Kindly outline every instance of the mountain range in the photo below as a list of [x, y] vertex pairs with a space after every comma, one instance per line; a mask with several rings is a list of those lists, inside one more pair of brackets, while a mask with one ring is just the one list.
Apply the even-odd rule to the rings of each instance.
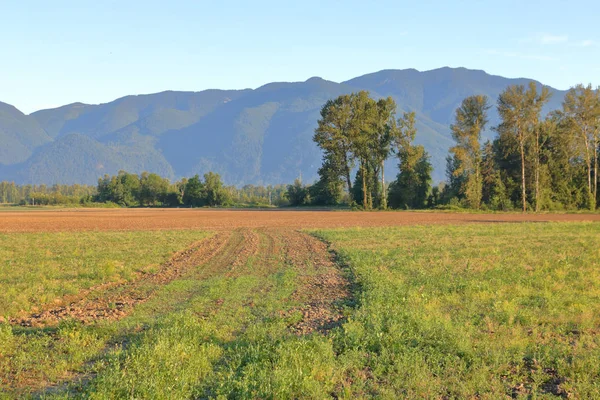
[[[212, 171], [220, 173], [226, 183], [235, 185], [289, 183], [301, 175], [306, 183], [315, 181], [322, 154], [312, 141], [321, 106], [329, 99], [360, 90], [368, 90], [373, 97], [390, 96], [397, 102], [399, 115], [404, 111], [414, 111], [417, 116], [417, 143], [423, 144], [431, 156], [434, 181], [444, 180], [446, 154], [452, 143], [449, 127], [453, 120], [455, 110], [466, 96], [477, 94], [487, 95], [492, 105], [507, 86], [514, 84], [527, 84], [531, 79], [512, 79], [491, 75], [479, 70], [446, 67], [422, 72], [413, 69], [380, 71], [338, 83], [315, 77], [304, 82], [284, 83], [270, 83], [253, 90], [208, 90], [197, 92], [168, 91], [154, 94], [126, 96], [105, 104], [94, 105], [75, 103], [26, 115], [11, 105], [0, 102], [0, 180], [40, 184], [66, 183], [95, 184], [103, 174], [114, 174], [121, 170], [137, 173], [144, 171], [154, 172], [171, 179]], [[565, 92], [550, 88], [553, 95], [545, 111], [560, 108]], [[393, 176], [398, 162], [391, 156], [387, 168], [389, 178]], [[498, 124], [497, 114], [494, 106], [490, 111], [490, 127]], [[494, 133], [489, 127], [484, 135], [484, 140], [493, 138]]]

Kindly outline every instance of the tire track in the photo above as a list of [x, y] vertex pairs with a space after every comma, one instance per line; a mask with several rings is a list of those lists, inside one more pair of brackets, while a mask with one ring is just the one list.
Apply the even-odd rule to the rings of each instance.
[[315, 331], [326, 332], [343, 321], [342, 305], [351, 298], [350, 284], [336, 263], [326, 244], [307, 234], [296, 230], [280, 228], [239, 228], [231, 231], [222, 231], [173, 256], [170, 260], [163, 264], [158, 272], [127, 284], [104, 284], [82, 292], [75, 298], [63, 299], [67, 305], [47, 308], [41, 312], [10, 319], [11, 324], [29, 327], [53, 326], [65, 319], [72, 319], [85, 323], [92, 323], [102, 320], [119, 320], [130, 314], [137, 304], [147, 301], [162, 286], [185, 275], [191, 268], [203, 266], [194, 277], [199, 280], [222, 274], [227, 277], [241, 276], [249, 260], [253, 258], [259, 263], [260, 273], [266, 275], [274, 273], [285, 264], [298, 272], [299, 286], [288, 300], [301, 304], [285, 312], [286, 316], [300, 311], [303, 319], [289, 329], [298, 334], [307, 334]]
[[73, 319], [85, 323], [91, 323], [101, 320], [118, 320], [129, 314], [135, 305], [147, 301], [159, 287], [168, 283], [182, 276], [191, 268], [208, 263], [211, 259], [221, 252], [230, 242], [231, 232], [220, 232], [209, 238], [196, 243], [186, 250], [177, 253], [168, 261], [161, 266], [158, 272], [145, 276], [131, 283], [120, 284], [108, 283], [83, 291], [74, 298], [69, 296], [62, 301], [68, 305], [49, 307], [39, 313], [32, 313], [23, 317], [15, 317], [9, 320], [9, 324], [30, 327], [53, 326], [65, 319]]
[[302, 304], [291, 309], [285, 314], [301, 313], [302, 319], [297, 323], [290, 327], [293, 332], [299, 335], [303, 335], [315, 332], [325, 334], [335, 327], [341, 325], [345, 319], [343, 312], [344, 305], [352, 299], [351, 284], [335, 261], [334, 255], [329, 251], [327, 244], [305, 233], [291, 230], [284, 230], [280, 234], [285, 245], [285, 261], [299, 271], [300, 277], [300, 285], [291, 296], [291, 300]]
[[297, 273], [297, 287], [288, 300], [292, 303], [299, 304], [282, 313], [283, 318], [300, 312], [301, 321], [289, 327], [291, 331], [299, 335], [308, 334], [314, 332], [326, 333], [344, 321], [343, 306], [352, 298], [351, 285], [335, 261], [334, 255], [330, 253], [327, 244], [303, 232], [291, 229], [275, 228], [263, 228], [258, 230], [261, 240], [261, 252], [259, 256], [261, 272], [267, 274], [275, 273], [284, 266], [293, 268]]

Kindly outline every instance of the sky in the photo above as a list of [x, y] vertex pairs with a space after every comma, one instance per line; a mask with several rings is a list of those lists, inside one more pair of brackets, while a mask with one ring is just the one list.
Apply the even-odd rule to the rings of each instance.
[[600, 1], [533, 0], [477, 1], [363, 1], [280, 1], [189, 0], [185, 1], [122, 0], [26, 1], [0, 0], [0, 101], [14, 105], [25, 113], [75, 102], [94, 104], [108, 102], [125, 95], [151, 93], [167, 90], [197, 91], [211, 88], [228, 89], [254, 88], [273, 81], [302, 81], [315, 76], [338, 82], [379, 70], [412, 68], [427, 70], [448, 66], [481, 69], [496, 75], [532, 78], [559, 89], [566, 89], [578, 83], [600, 85]]

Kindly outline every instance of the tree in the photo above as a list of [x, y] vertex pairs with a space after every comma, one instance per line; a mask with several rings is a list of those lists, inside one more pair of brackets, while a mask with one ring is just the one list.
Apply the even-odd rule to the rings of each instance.
[[157, 205], [158, 201], [164, 200], [168, 191], [170, 183], [167, 179], [165, 179], [154, 173], [143, 172], [140, 178], [139, 201], [141, 205]]
[[[321, 110], [321, 115], [313, 139], [323, 151], [323, 165], [320, 182], [317, 188], [322, 195], [326, 193], [322, 189], [329, 188], [331, 194], [336, 193], [335, 187], [340, 179], [345, 180], [347, 190], [350, 195], [360, 192], [361, 198], [354, 199], [366, 209], [373, 208], [374, 204], [383, 208], [387, 207], [384, 164], [391, 151], [396, 129], [395, 115], [396, 107], [394, 100], [390, 97], [376, 101], [372, 99], [367, 91], [360, 91], [349, 95], [343, 95], [326, 103]], [[361, 189], [354, 188], [350, 176], [357, 160], [359, 163], [358, 170]]]
[[307, 187], [305, 187], [299, 179], [296, 179], [293, 185], [288, 185], [286, 195], [289, 201], [291, 206], [299, 206], [304, 205], [309, 203], [309, 191]]
[[201, 181], [199, 175], [196, 174], [186, 182], [184, 194], [183, 199], [183, 204], [194, 207], [199, 207], [205, 205], [204, 189], [204, 185]]
[[311, 186], [310, 191], [311, 200], [313, 204], [322, 205], [335, 205], [339, 203], [342, 197], [343, 182], [340, 178], [339, 173], [335, 170], [336, 161], [327, 157], [318, 171], [320, 178], [316, 183]]
[[174, 190], [176, 191], [179, 203], [183, 203], [183, 199], [185, 194], [185, 191], [188, 180], [187, 178], [182, 178], [181, 180], [177, 181], [174, 185]]
[[502, 121], [497, 129], [499, 133], [507, 138], [515, 144], [512, 146], [517, 148], [520, 156], [521, 176], [521, 196], [523, 213], [527, 210], [526, 169], [526, 148], [538, 122], [542, 106], [549, 100], [550, 93], [547, 88], [543, 88], [540, 94], [537, 93], [537, 87], [535, 82], [530, 82], [528, 90], [522, 85], [514, 85], [510, 86], [500, 94], [498, 101], [498, 112]]
[[381, 182], [380, 183], [380, 199], [379, 204], [381, 208], [387, 209], [387, 201], [385, 181], [385, 162], [389, 156], [392, 150], [392, 145], [397, 129], [395, 118], [397, 105], [391, 97], [387, 98], [378, 100], [375, 107], [377, 112], [373, 121], [371, 144], [371, 149], [370, 153], [374, 170], [380, 169]]
[[539, 122], [533, 127], [534, 131], [534, 135], [532, 137], [532, 142], [531, 150], [534, 166], [534, 180], [535, 190], [534, 194], [535, 202], [535, 211], [539, 213], [542, 200], [542, 191], [540, 182], [541, 178], [542, 164], [542, 159], [544, 155], [544, 148], [549, 138], [554, 131], [556, 126], [554, 120], [546, 118], [546, 120]]
[[373, 154], [375, 130], [378, 111], [377, 104], [369, 95], [368, 91], [361, 91], [351, 95], [352, 113], [353, 115], [351, 121], [352, 152], [359, 161], [359, 173], [361, 174], [362, 194], [362, 201], [360, 201], [364, 209], [371, 209], [373, 205], [372, 199], [373, 187], [371, 174], [375, 174], [376, 170], [373, 166], [372, 158]]
[[469, 206], [476, 209], [480, 208], [482, 197], [482, 184], [481, 164], [482, 160], [480, 140], [482, 132], [488, 122], [487, 111], [490, 107], [486, 96], [476, 95], [464, 99], [460, 107], [456, 110], [455, 123], [451, 125], [452, 137], [456, 141], [456, 145], [449, 150], [457, 160], [457, 168], [452, 172], [457, 176], [465, 176], [464, 185], [460, 190], [464, 193]]
[[126, 207], [137, 205], [139, 196], [140, 182], [138, 175], [134, 174], [130, 174], [124, 171], [119, 171], [117, 176], [112, 176], [106, 175], [98, 180], [97, 193], [97, 199], [101, 202], [113, 202]]
[[223, 185], [220, 175], [212, 172], [207, 172], [209, 173], [204, 174], [204, 183], [203, 192], [205, 204], [212, 207], [217, 206], [225, 205], [229, 203], [231, 199], [229, 193]]
[[342, 95], [335, 99], [327, 101], [322, 108], [320, 113], [321, 117], [318, 122], [313, 139], [324, 152], [324, 159], [328, 159], [332, 164], [330, 169], [344, 178], [347, 184], [348, 192], [352, 191], [352, 184], [350, 176], [351, 171], [354, 165], [355, 157], [353, 150], [353, 143], [355, 132], [353, 118], [352, 95]]
[[419, 155], [416, 163], [413, 167], [409, 167], [407, 162], [401, 164], [401, 169], [395, 181], [390, 184], [389, 193], [389, 203], [392, 208], [401, 208], [418, 209], [425, 208], [431, 192], [431, 177], [432, 167], [427, 153], [422, 146], [416, 146], [414, 154], [415, 156]]
[[[589, 202], [589, 207], [594, 210], [597, 201], [598, 173], [598, 149], [600, 142], [600, 90], [593, 91], [591, 84], [585, 87], [582, 85], [578, 85], [569, 90], [565, 97], [563, 104], [563, 115], [571, 125], [574, 132], [579, 139], [580, 148], [587, 167], [587, 182]], [[592, 169], [594, 178], [592, 181]]]
[[415, 112], [405, 113], [398, 121], [398, 127], [395, 133], [394, 141], [399, 162], [399, 173], [395, 181], [390, 184], [389, 191], [389, 205], [394, 208], [424, 208], [430, 192], [431, 176], [432, 169], [428, 155], [422, 146], [414, 146], [413, 142], [416, 136], [415, 119]]

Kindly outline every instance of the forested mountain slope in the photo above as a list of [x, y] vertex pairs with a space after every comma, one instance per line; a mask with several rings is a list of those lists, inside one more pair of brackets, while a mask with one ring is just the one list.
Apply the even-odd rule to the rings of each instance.
[[[493, 105], [501, 91], [511, 84], [526, 84], [529, 79], [509, 79], [463, 68], [443, 68], [424, 72], [413, 70], [385, 70], [338, 83], [316, 78], [294, 83], [270, 83], [254, 90], [208, 90], [200, 92], [165, 92], [148, 95], [128, 96], [105, 104], [91, 105], [76, 103], [53, 109], [39, 111], [27, 116], [8, 104], [0, 103], [0, 180], [14, 180], [20, 183], [81, 183], [94, 184], [104, 173], [113, 174], [122, 169], [137, 173], [144, 170], [172, 178], [213, 171], [220, 173], [228, 184], [264, 184], [290, 182], [301, 174], [305, 181], [314, 181], [322, 156], [312, 139], [321, 106], [329, 99], [358, 90], [369, 90], [373, 96], [393, 96], [400, 111], [415, 111], [417, 115], [417, 143], [422, 143], [431, 154], [435, 181], [444, 179], [445, 159], [451, 140], [449, 127], [455, 111], [464, 97], [475, 94], [486, 94]], [[554, 94], [547, 109], [560, 108], [564, 93], [553, 89]], [[497, 123], [497, 114], [492, 108], [490, 127]], [[394, 171], [396, 162], [392, 156], [389, 161], [388, 171]], [[485, 136], [492, 137], [494, 133], [489, 129]]]

